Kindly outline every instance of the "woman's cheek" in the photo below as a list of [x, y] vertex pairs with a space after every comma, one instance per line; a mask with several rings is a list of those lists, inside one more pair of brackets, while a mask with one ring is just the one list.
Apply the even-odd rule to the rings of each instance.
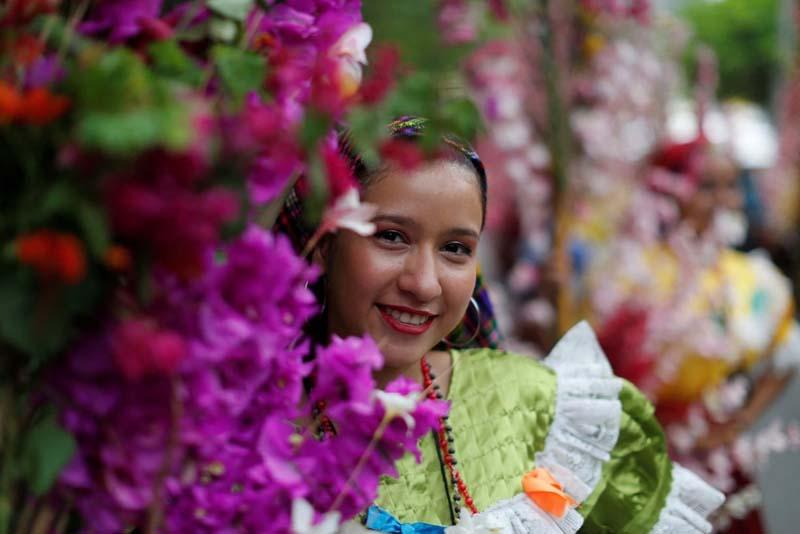
[[448, 276], [447, 290], [453, 300], [457, 300], [460, 308], [462, 306], [466, 309], [473, 292], [477, 273], [473, 266], [462, 265]]

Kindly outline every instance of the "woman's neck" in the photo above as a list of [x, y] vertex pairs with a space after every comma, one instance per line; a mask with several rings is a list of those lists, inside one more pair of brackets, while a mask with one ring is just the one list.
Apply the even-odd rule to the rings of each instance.
[[[402, 367], [384, 367], [373, 374], [377, 387], [383, 390], [392, 381], [402, 376], [422, 386], [423, 382], [423, 377], [419, 359], [412, 364]], [[431, 351], [425, 356], [426, 360], [431, 367], [432, 373], [436, 376], [435, 382], [439, 384], [441, 388], [441, 392], [446, 398], [449, 387], [452, 370], [452, 362], [450, 353], [445, 351]]]
[[390, 383], [401, 376], [413, 381], [421, 386], [423, 379], [419, 360], [407, 366], [401, 367], [395, 367], [385, 366], [373, 374], [377, 387], [383, 390]]

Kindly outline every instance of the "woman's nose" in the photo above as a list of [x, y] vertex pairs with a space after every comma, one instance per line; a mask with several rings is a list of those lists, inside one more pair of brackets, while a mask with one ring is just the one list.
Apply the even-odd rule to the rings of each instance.
[[398, 286], [401, 291], [412, 294], [419, 302], [429, 302], [441, 294], [442, 290], [437, 269], [435, 253], [431, 251], [427, 251], [418, 249], [406, 256], [402, 272], [398, 280]]

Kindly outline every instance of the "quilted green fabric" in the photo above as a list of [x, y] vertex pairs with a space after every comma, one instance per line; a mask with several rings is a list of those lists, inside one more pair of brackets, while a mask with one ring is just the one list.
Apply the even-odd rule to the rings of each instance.
[[[451, 402], [450, 423], [453, 428], [458, 466], [479, 510], [483, 510], [500, 500], [509, 498], [520, 492], [522, 475], [533, 468], [535, 454], [542, 450], [555, 413], [556, 375], [550, 368], [530, 358], [491, 349], [477, 349], [465, 351], [453, 351], [454, 365], [448, 397]], [[604, 466], [602, 480], [580, 509], [581, 514], [590, 514], [580, 532], [648, 532], [656, 522], [670, 487], [670, 463], [665, 450], [663, 435], [645, 398], [626, 382], [620, 395], [623, 410], [619, 440], [610, 460]], [[410, 455], [398, 462], [399, 478], [383, 478], [376, 503], [386, 509], [402, 522], [420, 521], [445, 525], [452, 524], [443, 473], [436, 453], [434, 436], [429, 435], [421, 441], [422, 461], [418, 465]]]

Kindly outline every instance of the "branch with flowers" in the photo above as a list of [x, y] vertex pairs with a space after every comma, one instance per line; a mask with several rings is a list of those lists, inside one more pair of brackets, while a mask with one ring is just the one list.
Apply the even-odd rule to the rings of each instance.
[[[370, 374], [383, 360], [370, 338], [336, 339], [313, 350], [301, 327], [319, 308], [307, 286], [318, 274], [283, 237], [266, 230], [292, 184], [309, 189], [308, 219], [321, 221], [323, 230], [369, 231], [370, 209], [359, 202], [356, 183], [335, 147], [335, 125], [351, 124], [355, 146], [370, 160], [383, 156], [411, 165], [426, 155], [392, 143], [379, 126], [403, 111], [432, 112], [432, 129], [472, 135], [477, 119], [465, 120], [465, 99], [447, 98], [431, 74], [401, 67], [401, 52], [386, 46], [375, 50], [372, 74], [361, 79], [372, 28], [362, 20], [360, 2], [218, 0], [171, 2], [156, 0], [9, 0], [0, 9], [0, 244], [0, 532], [128, 531], [157, 532], [329, 532], [373, 502], [380, 476], [393, 473], [394, 462], [411, 450], [447, 407], [425, 399], [416, 385], [401, 380], [378, 392]], [[336, 433], [320, 428], [319, 408]], [[394, 82], [401, 68], [406, 82]]]

